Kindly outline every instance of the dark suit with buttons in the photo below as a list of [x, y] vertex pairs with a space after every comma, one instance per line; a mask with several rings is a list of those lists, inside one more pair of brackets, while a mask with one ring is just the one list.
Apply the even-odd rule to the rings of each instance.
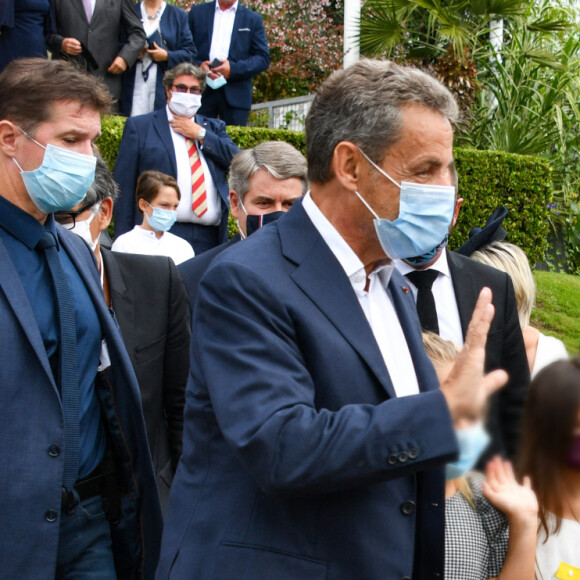
[[139, 386], [148, 439], [155, 470], [161, 503], [164, 512], [173, 478], [182, 450], [183, 412], [189, 363], [190, 321], [186, 292], [178, 271], [171, 258], [112, 252], [101, 248], [105, 276], [111, 301]]
[[[146, 43], [146, 39], [142, 24], [133, 7], [131, 0], [96, 0], [95, 8], [89, 24], [83, 5], [83, 0], [51, 0], [54, 11], [56, 27], [56, 33], [48, 35], [47, 44], [54, 58], [66, 59], [79, 64], [91, 73], [103, 78], [113, 96], [118, 99], [121, 93], [121, 75], [109, 74], [107, 70], [117, 56], [122, 57], [129, 67], [133, 66]], [[62, 41], [69, 36], [82, 42], [94, 58], [98, 66], [96, 70], [91, 69], [83, 55], [68, 55], [62, 51]], [[121, 38], [125, 39], [122, 43]]]
[[517, 454], [521, 418], [530, 380], [530, 373], [518, 317], [513, 285], [509, 276], [503, 272], [456, 253], [448, 251], [447, 256], [464, 338], [481, 289], [486, 286], [492, 289], [495, 314], [488, 336], [486, 348], [486, 372], [500, 368], [506, 370], [509, 375], [509, 383], [491, 398], [487, 421], [487, 427], [492, 439], [488, 449], [480, 461], [482, 467], [494, 454], [500, 454], [513, 460]]
[[[156, 170], [177, 178], [177, 164], [166, 107], [148, 114], [127, 119], [114, 168], [114, 177], [120, 187], [121, 194], [114, 207], [115, 237], [130, 230], [142, 221], [135, 200], [135, 193], [138, 176], [145, 170]], [[206, 135], [201, 149], [221, 200], [222, 211], [220, 224], [216, 228], [214, 246], [227, 241], [227, 223], [229, 208], [229, 188], [226, 176], [232, 158], [239, 150], [226, 132], [225, 122], [213, 119], [208, 119], [197, 113], [194, 121], [206, 129]], [[195, 228], [206, 228], [209, 226], [196, 226], [196, 224], [182, 224], [193, 231], [195, 237]], [[180, 234], [175, 225], [171, 233]], [[199, 248], [192, 244], [197, 254]], [[178, 227], [183, 225], [178, 222]]]
[[397, 398], [380, 350], [347, 276], [297, 200], [287, 215], [216, 257], [200, 282], [195, 314], [190, 377], [187, 387], [183, 455], [172, 487], [157, 578], [189, 579], [290, 580], [301, 578], [328, 580], [424, 578], [443, 572], [444, 486], [442, 465], [456, 456], [457, 448], [451, 420], [433, 368], [422, 347], [420, 327], [412, 297], [404, 292], [404, 279], [395, 271], [388, 287], [410, 349], [421, 395]]
[[[203, 94], [201, 114], [211, 117], [219, 116], [228, 124], [245, 126], [252, 103], [252, 78], [269, 68], [270, 62], [268, 45], [261, 16], [238, 3], [235, 17], [228, 57], [230, 65], [230, 77], [222, 88], [215, 90], [208, 87]], [[188, 21], [198, 53], [196, 59], [198, 65], [209, 59], [213, 30], [216, 5], [215, 1], [195, 4], [190, 9]], [[225, 101], [225, 107], [220, 105]]]

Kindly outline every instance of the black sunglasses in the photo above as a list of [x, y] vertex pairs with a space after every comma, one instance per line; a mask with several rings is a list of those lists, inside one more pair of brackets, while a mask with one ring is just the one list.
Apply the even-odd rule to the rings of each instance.
[[54, 213], [54, 217], [57, 222], [61, 224], [68, 224], [72, 223], [74, 228], [76, 224], [76, 220], [78, 216], [90, 209], [96, 204], [94, 203], [87, 203], [80, 208], [76, 211], [59, 211]]

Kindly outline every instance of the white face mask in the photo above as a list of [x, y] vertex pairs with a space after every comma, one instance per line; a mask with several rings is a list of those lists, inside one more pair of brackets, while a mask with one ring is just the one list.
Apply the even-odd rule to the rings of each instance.
[[169, 108], [174, 114], [188, 118], [192, 118], [197, 112], [201, 105], [201, 95], [186, 93], [172, 92], [169, 104]]
[[86, 241], [94, 252], [99, 242], [99, 236], [93, 242], [90, 226], [94, 218], [100, 209], [101, 204], [99, 201], [92, 209], [92, 215], [88, 219], [81, 221], [76, 220], [74, 227], [72, 222], [63, 224], [63, 226], [79, 236]]

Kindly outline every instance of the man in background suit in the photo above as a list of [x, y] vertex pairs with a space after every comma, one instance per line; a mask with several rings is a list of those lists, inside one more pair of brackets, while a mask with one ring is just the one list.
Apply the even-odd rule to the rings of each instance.
[[[493, 312], [490, 290], [483, 290], [463, 350], [448, 380], [441, 387], [422, 346], [421, 331], [412, 295], [404, 291], [405, 282], [386, 255], [383, 228], [375, 228], [370, 207], [392, 223], [397, 218], [402, 194], [367, 161], [362, 150], [398, 181], [410, 181], [422, 189], [444, 185], [445, 207], [453, 211], [453, 123], [459, 111], [451, 93], [437, 81], [420, 71], [386, 62], [368, 60], [334, 73], [319, 89], [306, 120], [307, 158], [311, 190], [282, 218], [216, 257], [200, 282], [193, 324], [191, 375], [187, 386], [183, 453], [170, 496], [157, 579], [232, 578], [243, 580], [322, 578], [326, 580], [430, 578], [444, 573], [444, 464], [455, 458], [458, 448], [452, 421], [466, 416], [481, 417], [487, 395], [507, 379], [503, 370], [483, 376], [485, 340]], [[418, 219], [417, 239], [445, 233], [448, 224]], [[413, 215], [420, 213], [426, 198], [420, 194]]]
[[[114, 210], [116, 237], [130, 230], [142, 220], [135, 202], [135, 190], [138, 177], [144, 170], [157, 170], [176, 178], [181, 192], [177, 221], [170, 231], [188, 241], [193, 246], [196, 256], [227, 240], [227, 223], [229, 207], [229, 189], [226, 177], [232, 158], [239, 150], [228, 135], [224, 121], [208, 119], [197, 113], [205, 81], [206, 74], [198, 67], [189, 63], [181, 63], [166, 73], [164, 80], [167, 102], [167, 107], [148, 114], [127, 119], [114, 170], [115, 179], [120, 186], [121, 194]], [[200, 215], [194, 209], [195, 197], [193, 173], [192, 153], [200, 156], [207, 206], [206, 211]]]
[[[509, 378], [507, 385], [490, 399], [490, 408], [487, 415], [486, 426], [491, 438], [490, 444], [478, 464], [482, 469], [490, 458], [498, 454], [508, 458], [512, 461], [516, 459], [519, 440], [521, 418], [530, 380], [529, 368], [517, 312], [514, 290], [510, 277], [505, 273], [448, 250], [446, 246], [448, 235], [445, 240], [423, 256], [414, 257], [407, 260], [396, 260], [396, 267], [408, 279], [413, 294], [418, 300], [418, 290], [416, 284], [420, 284], [421, 272], [433, 272], [432, 291], [437, 320], [437, 328], [428, 327], [422, 317], [421, 304], [417, 303], [423, 329], [435, 331], [444, 338], [461, 347], [467, 333], [469, 321], [481, 290], [485, 286], [492, 289], [495, 312], [486, 347], [486, 371], [501, 368], [508, 372]], [[463, 199], [458, 199], [449, 233], [456, 222]], [[457, 188], [457, 177], [454, 172], [454, 183]]]
[[146, 43], [146, 39], [142, 24], [133, 7], [131, 0], [52, 0], [56, 26], [56, 33], [48, 35], [47, 44], [54, 58], [67, 59], [80, 64], [87, 72], [103, 78], [114, 98], [119, 99], [121, 92], [121, 75], [129, 67], [133, 66]]
[[108, 307], [112, 307], [139, 384], [148, 440], [156, 475], [162, 510], [165, 512], [171, 485], [182, 450], [183, 412], [185, 401], [185, 387], [188, 374], [191, 326], [185, 289], [178, 271], [170, 258], [113, 252], [101, 247], [100, 235], [108, 226], [112, 218], [114, 201], [118, 195], [118, 187], [104, 161], [98, 153], [95, 181], [84, 200], [70, 211], [56, 212], [55, 219], [85, 240], [94, 252]]
[[289, 144], [281, 141], [269, 141], [260, 144], [254, 148], [242, 151], [234, 156], [230, 169], [230, 200], [232, 216], [237, 220], [239, 231], [231, 240], [185, 262], [179, 264], [178, 268], [184, 280], [190, 304], [190, 309], [193, 314], [200, 279], [216, 256], [232, 245], [245, 238], [264, 225], [279, 218], [290, 209], [294, 202], [306, 193], [308, 186], [306, 161], [303, 155]]
[[106, 305], [90, 248], [56, 222], [52, 212], [70, 207], [82, 200], [93, 180], [95, 163], [91, 145], [101, 132], [100, 113], [108, 111], [112, 100], [104, 84], [60, 60], [26, 59], [11, 62], [0, 76], [0, 333], [3, 346], [0, 352], [0, 473], [2, 493], [0, 497], [0, 575], [4, 578], [117, 578], [152, 578], [157, 561], [162, 519], [141, 408], [139, 388], [117, 326]]
[[[201, 114], [210, 117], [218, 117], [230, 125], [246, 126], [252, 100], [252, 78], [269, 68], [270, 62], [268, 45], [261, 16], [242, 5], [236, 0], [215, 0], [192, 5], [189, 14], [189, 24], [195, 44], [198, 50], [196, 62], [208, 75], [210, 80], [203, 96]], [[211, 88], [212, 83], [222, 84], [225, 79], [226, 83], [218, 88]]]

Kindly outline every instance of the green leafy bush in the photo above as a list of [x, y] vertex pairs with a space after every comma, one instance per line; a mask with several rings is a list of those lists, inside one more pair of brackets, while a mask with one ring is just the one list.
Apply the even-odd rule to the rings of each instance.
[[[450, 248], [457, 248], [466, 240], [472, 227], [481, 226], [496, 207], [504, 204], [509, 210], [504, 226], [509, 235], [509, 240], [523, 248], [532, 263], [543, 261], [548, 242], [549, 225], [548, 218], [551, 201], [551, 174], [547, 162], [536, 157], [515, 155], [501, 152], [460, 149], [454, 150], [459, 179], [459, 194], [464, 200], [457, 224], [451, 236]], [[231, 126], [227, 130], [233, 141], [242, 149], [254, 147], [263, 141], [278, 140], [287, 142], [305, 154], [305, 137], [304, 132]], [[104, 117], [102, 121], [102, 135], [97, 143], [109, 166], [113, 167], [122, 134], [125, 119], [121, 117]], [[230, 219], [230, 235], [234, 235], [237, 230], [235, 220]]]

